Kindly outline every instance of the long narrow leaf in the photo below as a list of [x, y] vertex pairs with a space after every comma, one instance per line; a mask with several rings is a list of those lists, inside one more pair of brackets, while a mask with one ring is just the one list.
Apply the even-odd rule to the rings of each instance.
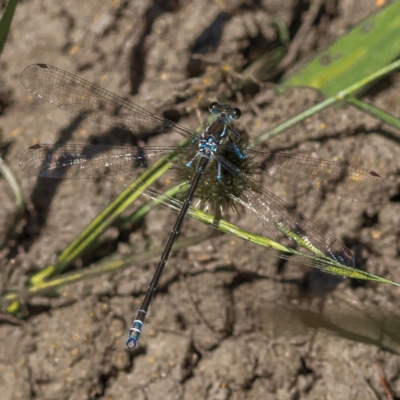
[[399, 39], [400, 35], [400, 2], [396, 1], [363, 21], [329, 47], [318, 54], [305, 66], [282, 83], [291, 86], [305, 86], [312, 87], [320, 91], [326, 96], [334, 96], [339, 92], [345, 90], [350, 86], [384, 67], [393, 60], [397, 58], [400, 53]]
[[7, 4], [6, 5], [3, 15], [0, 21], [0, 54], [2, 54], [3, 49], [6, 42], [11, 24], [15, 11], [18, 1], [19, 0], [9, 0]]

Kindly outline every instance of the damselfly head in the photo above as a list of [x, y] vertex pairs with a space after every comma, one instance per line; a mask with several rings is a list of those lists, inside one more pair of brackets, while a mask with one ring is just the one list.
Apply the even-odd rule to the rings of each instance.
[[209, 107], [209, 111], [214, 114], [223, 114], [227, 115], [230, 119], [236, 120], [240, 118], [241, 114], [241, 110], [228, 104], [221, 104], [217, 102], [212, 102]]

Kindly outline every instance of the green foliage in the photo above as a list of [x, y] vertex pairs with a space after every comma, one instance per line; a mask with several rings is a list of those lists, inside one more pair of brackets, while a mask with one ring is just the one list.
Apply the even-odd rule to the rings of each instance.
[[11, 24], [14, 14], [18, 0], [9, 0], [6, 6], [2, 17], [0, 21], [0, 54], [2, 53], [4, 46], [6, 42]]
[[333, 44], [316, 55], [313, 59], [297, 72], [283, 82], [284, 85], [312, 87], [320, 91], [326, 96], [333, 96], [360, 80], [383, 68], [390, 62], [398, 57], [400, 53], [400, 1], [395, 1], [377, 13], [364, 20], [344, 36], [337, 40]]

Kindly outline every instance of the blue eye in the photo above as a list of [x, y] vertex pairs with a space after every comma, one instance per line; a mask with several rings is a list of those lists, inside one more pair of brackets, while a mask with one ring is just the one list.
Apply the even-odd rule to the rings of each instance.
[[235, 119], [239, 119], [241, 116], [241, 110], [239, 108], [235, 108], [234, 107], [233, 112], [231, 115], [232, 118]]
[[220, 106], [218, 102], [212, 102], [209, 106], [209, 111], [213, 113], [217, 112], [219, 107]]

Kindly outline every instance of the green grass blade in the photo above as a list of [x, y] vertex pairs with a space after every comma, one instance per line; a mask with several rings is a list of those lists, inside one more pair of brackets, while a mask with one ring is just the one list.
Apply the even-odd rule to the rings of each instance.
[[17, 179], [12, 171], [6, 162], [0, 156], [0, 172], [6, 180], [12, 190], [14, 194], [17, 212], [21, 212], [25, 207], [25, 200], [19, 184]]
[[319, 90], [326, 96], [333, 96], [337, 93], [347, 88], [357, 81], [368, 76], [382, 68], [393, 60], [397, 58], [400, 53], [400, 1], [395, 1], [360, 23], [347, 34], [339, 39], [325, 50], [321, 52], [300, 70], [282, 83], [289, 86], [308, 86]]
[[396, 118], [384, 111], [372, 105], [362, 101], [354, 97], [346, 98], [346, 102], [352, 105], [387, 124], [395, 128], [400, 131], [400, 120]]
[[63, 252], [59, 257], [57, 264], [53, 266], [49, 266], [33, 276], [30, 281], [33, 286], [40, 284], [43, 280], [60, 273], [64, 268], [84, 251], [92, 245], [95, 241], [104, 231], [108, 227], [115, 221], [124, 210], [136, 200], [147, 187], [151, 185], [165, 173], [170, 166], [169, 160], [173, 157], [172, 153], [170, 156], [163, 157], [156, 162], [118, 196], [118, 198], [114, 201], [91, 223], [76, 238]]
[[[296, 242], [311, 253], [310, 255], [292, 249], [263, 236], [257, 235], [244, 230], [237, 226], [223, 219], [217, 219], [213, 216], [197, 208], [190, 207], [187, 216], [221, 231], [232, 235], [268, 249], [274, 251], [273, 255], [285, 259], [291, 259], [305, 265], [339, 276], [374, 281], [382, 283], [388, 283], [400, 287], [400, 285], [394, 282], [355, 268], [350, 268], [338, 262], [327, 256], [318, 249], [310, 245], [294, 232], [286, 229], [285, 232], [289, 237], [295, 238]], [[161, 204], [177, 213], [178, 213], [183, 203], [176, 199], [169, 198]], [[152, 188], [143, 194], [155, 199], [160, 199], [160, 193]], [[184, 189], [180, 186], [180, 190]]]
[[6, 5], [4, 12], [0, 21], [0, 54], [1, 54], [5, 45], [8, 35], [11, 24], [15, 11], [18, 1], [19, 0], [9, 0]]
[[[9, 292], [2, 296], [0, 300], [1, 308], [12, 314], [19, 314], [23, 308], [21, 305], [29, 299], [40, 295], [53, 294], [64, 289], [65, 286], [106, 274], [116, 272], [132, 266], [134, 264], [138, 264], [149, 261], [160, 256], [159, 255], [163, 251], [163, 247], [153, 248], [153, 249], [126, 257], [122, 259], [116, 259], [113, 257], [109, 257], [91, 266], [83, 268], [81, 270], [59, 275], [57, 277], [44, 281], [37, 281], [35, 285], [32, 285], [22, 292]], [[180, 250], [201, 243], [209, 237], [209, 234], [201, 236], [198, 236], [178, 241], [173, 245], [173, 251]]]
[[[282, 82], [285, 86], [305, 86], [312, 87], [322, 92], [325, 96], [330, 97], [341, 91], [345, 91], [348, 86], [369, 76], [374, 72], [383, 68], [400, 55], [400, 43], [398, 39], [400, 35], [400, 2], [396, 1], [381, 10], [363, 21], [329, 47], [318, 54], [306, 65], [294, 74]], [[367, 85], [364, 85], [352, 92], [352, 96], [346, 99], [347, 102], [387, 124], [400, 130], [400, 120], [381, 110], [354, 97], [358, 93], [365, 89]]]
[[[259, 143], [270, 139], [290, 128], [294, 126], [298, 123], [332, 105], [347, 99], [350, 95], [350, 99], [353, 99], [352, 95], [364, 87], [394, 71], [400, 68], [400, 60], [398, 60], [365, 77], [347, 87], [321, 102], [291, 118], [271, 129], [257, 138], [252, 142], [255, 146]], [[395, 118], [390, 116], [391, 120], [390, 123], [393, 127]]]

